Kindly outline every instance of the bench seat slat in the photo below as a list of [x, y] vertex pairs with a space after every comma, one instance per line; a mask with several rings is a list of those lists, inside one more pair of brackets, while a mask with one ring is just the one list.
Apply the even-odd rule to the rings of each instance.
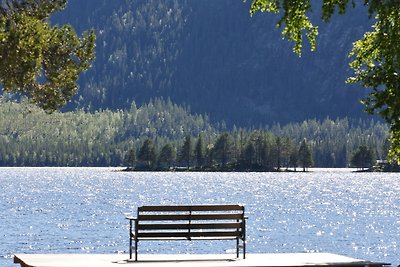
[[138, 224], [138, 230], [175, 230], [182, 229], [186, 230], [191, 229], [237, 229], [242, 227], [244, 225], [241, 223], [195, 223], [187, 224], [189, 223], [181, 224], [174, 224], [170, 223], [172, 224]]
[[[159, 240], [164, 241], [162, 240], [169, 241], [185, 241], [189, 239], [186, 237], [141, 237], [140, 240], [143, 241], [155, 241]], [[191, 237], [190, 240], [192, 241], [211, 240], [235, 240], [238, 238], [236, 237]]]
[[181, 238], [204, 237], [241, 237], [241, 232], [237, 231], [228, 231], [224, 232], [173, 232], [139, 232], [137, 237], [140, 238], [171, 238], [178, 237], [176, 238], [183, 237]]
[[184, 214], [177, 214], [179, 215], [171, 214], [163, 214], [151, 215], [145, 214], [147, 215], [139, 214], [138, 216], [138, 220], [141, 221], [167, 221], [192, 220], [190, 221], [199, 220], [242, 220], [243, 218], [243, 214], [227, 213], [225, 214], [190, 214], [192, 215]]
[[162, 212], [166, 212], [171, 211], [169, 212], [180, 211], [228, 211], [235, 210], [239, 211], [244, 209], [243, 206], [237, 205], [192, 205], [176, 206], [170, 205], [172, 206], [142, 206], [138, 208], [139, 213], [140, 212], [158, 212], [156, 211]]

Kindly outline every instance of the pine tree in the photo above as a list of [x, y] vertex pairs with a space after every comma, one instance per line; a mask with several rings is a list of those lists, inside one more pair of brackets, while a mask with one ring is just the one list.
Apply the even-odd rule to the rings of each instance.
[[231, 137], [228, 133], [224, 133], [220, 135], [220, 136], [217, 140], [213, 149], [213, 153], [215, 157], [215, 159], [219, 161], [221, 163], [223, 170], [227, 165], [231, 160], [233, 153], [233, 141]]
[[168, 169], [173, 166], [172, 165], [175, 157], [173, 146], [169, 143], [162, 147], [159, 157], [159, 164], [161, 168], [165, 169], [166, 168]]
[[136, 154], [134, 149], [129, 149], [128, 153], [126, 155], [125, 163], [127, 167], [133, 169], [136, 165]]
[[351, 158], [351, 162], [352, 166], [361, 169], [367, 168], [372, 166], [374, 162], [373, 154], [372, 150], [365, 145], [362, 145], [358, 147], [358, 148], [353, 154]]
[[299, 149], [299, 161], [303, 170], [303, 172], [305, 172], [307, 168], [312, 166], [313, 162], [312, 161], [312, 157], [310, 148], [307, 143], [305, 139], [303, 139]]
[[204, 146], [203, 135], [201, 134], [200, 133], [195, 147], [195, 155], [197, 166], [197, 167], [201, 168], [204, 166], [205, 162], [205, 150]]
[[143, 144], [139, 151], [139, 152], [138, 156], [139, 160], [143, 162], [146, 169], [152, 169], [154, 166], [156, 162], [156, 155], [155, 148], [153, 143], [150, 139], [146, 139]]
[[180, 151], [180, 155], [179, 160], [183, 163], [185, 163], [188, 169], [191, 167], [191, 161], [193, 156], [192, 141], [192, 137], [189, 135], [188, 134], [185, 138], [185, 139]]
[[296, 168], [298, 164], [299, 156], [298, 151], [296, 147], [293, 147], [290, 154], [289, 161], [289, 165], [293, 167], [294, 169], [295, 172], [296, 170]]
[[278, 136], [276, 139], [275, 153], [275, 157], [277, 166], [277, 170], [279, 171], [281, 167], [281, 162], [282, 146], [282, 141], [281, 137]]
[[251, 169], [253, 166], [255, 162], [256, 154], [256, 150], [252, 142], [251, 141], [247, 143], [244, 152], [244, 164], [245, 169]]

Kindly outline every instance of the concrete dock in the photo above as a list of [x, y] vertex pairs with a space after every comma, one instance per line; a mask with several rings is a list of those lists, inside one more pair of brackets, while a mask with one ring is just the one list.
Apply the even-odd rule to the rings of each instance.
[[224, 254], [139, 254], [139, 261], [128, 260], [129, 256], [125, 254], [18, 254], [14, 256], [14, 263], [20, 264], [21, 267], [102, 267], [133, 266], [158, 266], [162, 267], [169, 266], [194, 266], [198, 267], [209, 266], [271, 266], [285, 266], [290, 267], [299, 266], [368, 266], [373, 267], [388, 266], [391, 264], [374, 262], [328, 253], [277, 253], [273, 254], [247, 254], [246, 259], [236, 258], [236, 255]]

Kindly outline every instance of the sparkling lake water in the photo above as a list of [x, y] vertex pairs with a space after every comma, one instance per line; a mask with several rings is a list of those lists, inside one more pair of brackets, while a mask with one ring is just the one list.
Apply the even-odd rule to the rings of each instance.
[[[247, 225], [247, 253], [300, 252], [329, 252], [367, 260], [388, 262], [395, 266], [400, 265], [400, 173], [355, 173], [350, 169], [314, 169], [308, 173], [215, 173], [115, 172], [116, 168], [0, 168], [0, 266], [13, 267], [13, 255], [27, 253], [128, 253], [128, 221], [124, 219], [126, 214], [135, 213], [138, 206], [165, 204], [213, 204], [236, 203], [244, 204], [249, 218]], [[189, 241], [153, 242], [140, 242], [139, 253], [235, 253], [235, 241]]]

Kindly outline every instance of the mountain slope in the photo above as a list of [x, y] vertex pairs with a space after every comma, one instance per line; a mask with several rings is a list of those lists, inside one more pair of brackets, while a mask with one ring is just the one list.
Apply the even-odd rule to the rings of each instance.
[[105, 108], [128, 108], [132, 99], [141, 104], [155, 97], [166, 97], [177, 103], [190, 106], [193, 112], [209, 114], [212, 119], [217, 121], [224, 120], [230, 125], [249, 126], [277, 122], [284, 123], [312, 118], [339, 117], [361, 117], [363, 108], [359, 101], [365, 94], [366, 90], [343, 83], [350, 74], [347, 55], [352, 42], [360, 38], [371, 23], [363, 9], [350, 10], [351, 14], [333, 19], [332, 23], [325, 25], [321, 24], [317, 51], [313, 54], [306, 49], [300, 59], [292, 51], [291, 44], [281, 40], [281, 31], [274, 26], [278, 18], [268, 14], [258, 14], [252, 19], [249, 15], [249, 3], [244, 3], [240, 0], [168, 0], [164, 1], [122, 0], [109, 1], [105, 0], [70, 0], [67, 9], [54, 17], [55, 24], [69, 22], [79, 31], [93, 27], [97, 34], [97, 58], [92, 69], [82, 76], [80, 81], [81, 89], [75, 103], [80, 106], [88, 106], [92, 109]]

